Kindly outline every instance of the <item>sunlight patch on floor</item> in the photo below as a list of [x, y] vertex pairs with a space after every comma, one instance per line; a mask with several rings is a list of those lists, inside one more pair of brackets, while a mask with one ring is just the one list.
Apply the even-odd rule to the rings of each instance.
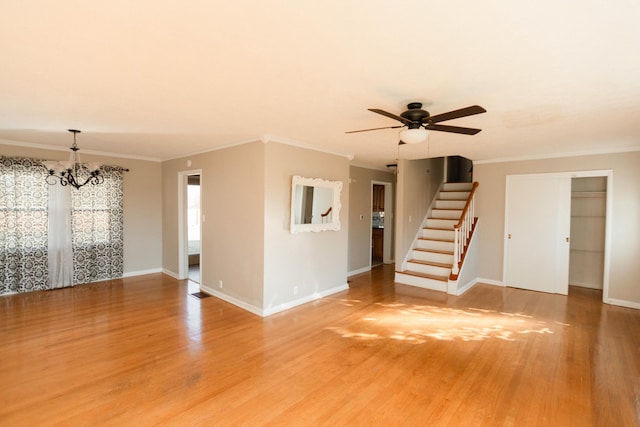
[[[520, 335], [536, 333], [542, 335], [554, 333], [547, 323], [527, 315], [474, 308], [461, 309], [424, 305], [408, 305], [400, 303], [383, 304], [379, 303], [379, 310], [346, 327], [331, 327], [327, 328], [345, 338], [364, 340], [392, 339], [413, 344], [421, 344], [430, 339], [450, 341], [454, 340], [471, 341], [479, 341], [493, 338], [513, 342]], [[557, 322], [553, 322], [561, 326], [570, 326]]]

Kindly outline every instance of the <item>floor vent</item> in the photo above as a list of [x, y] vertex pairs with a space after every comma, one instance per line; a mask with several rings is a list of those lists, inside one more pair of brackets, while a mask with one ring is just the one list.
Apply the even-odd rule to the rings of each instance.
[[211, 295], [201, 292], [195, 292], [197, 293], [192, 293], [191, 295], [197, 298], [201, 299], [206, 298], [211, 296]]

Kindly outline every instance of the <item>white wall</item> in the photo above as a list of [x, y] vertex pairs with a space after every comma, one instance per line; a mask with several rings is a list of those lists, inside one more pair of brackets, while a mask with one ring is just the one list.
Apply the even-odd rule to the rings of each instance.
[[476, 213], [481, 219], [481, 226], [479, 246], [480, 267], [478, 277], [498, 282], [503, 282], [503, 242], [505, 206], [505, 188], [506, 176], [512, 174], [523, 174], [599, 170], [613, 170], [612, 206], [612, 217], [609, 295], [613, 302], [640, 308], [640, 287], [638, 280], [640, 276], [640, 265], [637, 261], [640, 249], [640, 151], [632, 152], [535, 160], [488, 163], [474, 162], [474, 177], [480, 184], [477, 194]]

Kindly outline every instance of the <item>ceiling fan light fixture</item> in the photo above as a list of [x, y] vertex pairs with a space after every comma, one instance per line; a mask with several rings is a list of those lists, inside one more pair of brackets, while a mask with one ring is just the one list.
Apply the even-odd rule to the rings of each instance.
[[402, 142], [409, 144], [417, 144], [426, 141], [428, 135], [428, 131], [421, 127], [419, 128], [407, 128], [400, 131], [399, 135]]

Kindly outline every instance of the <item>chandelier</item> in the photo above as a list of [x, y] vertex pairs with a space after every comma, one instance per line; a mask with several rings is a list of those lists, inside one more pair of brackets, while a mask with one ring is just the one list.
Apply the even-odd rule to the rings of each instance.
[[49, 172], [46, 178], [46, 182], [51, 185], [55, 185], [59, 181], [62, 186], [70, 185], [78, 189], [89, 183], [94, 185], [104, 183], [104, 178], [100, 173], [101, 164], [96, 162], [82, 164], [80, 161], [79, 149], [76, 143], [76, 135], [81, 132], [80, 130], [70, 129], [68, 131], [73, 133], [73, 144], [70, 149], [71, 151], [69, 161], [44, 161], [43, 164]]

